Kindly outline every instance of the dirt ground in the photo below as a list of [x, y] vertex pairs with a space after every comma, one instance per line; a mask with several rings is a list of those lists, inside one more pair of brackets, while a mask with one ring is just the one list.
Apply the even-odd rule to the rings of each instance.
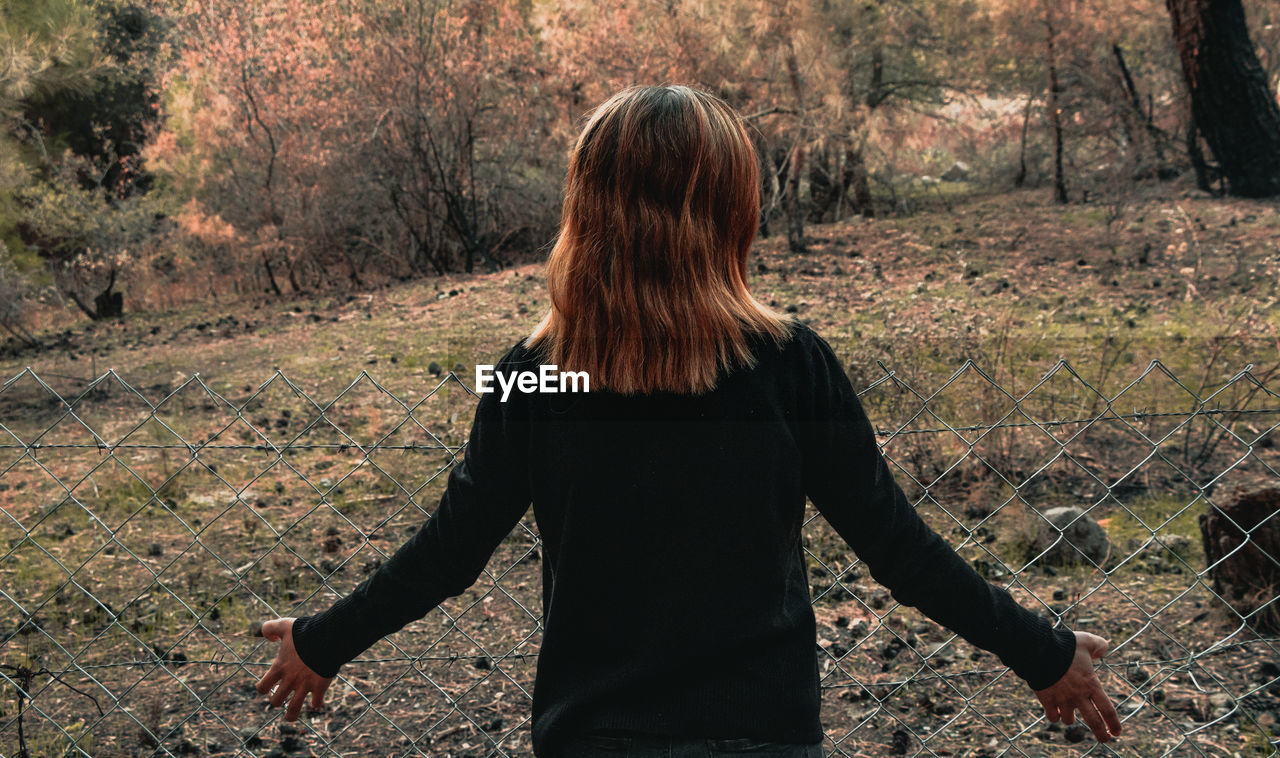
[[[818, 627], [826, 749], [835, 756], [1275, 755], [1280, 734], [1280, 638], [1252, 630], [1212, 591], [1195, 518], [1233, 484], [1274, 480], [1280, 358], [1280, 205], [1210, 197], [1165, 185], [1120, 200], [1056, 207], [1040, 191], [976, 198], [905, 218], [855, 219], [810, 228], [810, 253], [795, 256], [778, 237], [760, 241], [748, 268], [757, 298], [806, 319], [846, 359], [901, 482], [926, 519], [983, 573], [1028, 606], [1112, 641], [1100, 674], [1126, 722], [1120, 742], [1102, 748], [1085, 729], [1047, 724], [1032, 693], [995, 658], [891, 599], [814, 510], [805, 532]], [[70, 322], [42, 333], [39, 352], [8, 343], [0, 355], [0, 575], [0, 754], [89, 755], [328, 755], [529, 756], [529, 708], [541, 631], [540, 548], [532, 512], [502, 545], [475, 587], [370, 650], [332, 686], [325, 709], [288, 725], [253, 690], [275, 647], [247, 634], [254, 620], [319, 611], [366, 576], [432, 511], [471, 422], [475, 363], [491, 363], [534, 325], [548, 303], [540, 264], [489, 274], [411, 282], [375, 291], [127, 316], [115, 323]], [[1029, 512], [1067, 503], [1084, 506], [1106, 529], [1113, 548], [1102, 568], [1054, 568], [1026, 562]]]

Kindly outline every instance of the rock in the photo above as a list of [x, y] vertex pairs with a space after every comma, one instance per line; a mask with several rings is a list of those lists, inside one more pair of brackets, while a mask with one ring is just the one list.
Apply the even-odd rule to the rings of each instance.
[[925, 647], [923, 651], [924, 656], [934, 665], [944, 665], [954, 660], [954, 649], [949, 646], [947, 642], [938, 642]]
[[1256, 683], [1263, 684], [1275, 683], [1276, 678], [1280, 676], [1280, 665], [1270, 661], [1264, 661], [1256, 668], [1253, 676]]
[[280, 748], [287, 753], [301, 751], [306, 745], [298, 735], [289, 735], [283, 737]]
[[1187, 713], [1192, 720], [1198, 723], [1204, 723], [1212, 719], [1213, 707], [1210, 703], [1208, 698], [1203, 695], [1194, 694], [1186, 695], [1172, 695], [1167, 698], [1167, 706], [1169, 710]]
[[260, 746], [263, 742], [257, 730], [251, 727], [244, 727], [237, 731], [240, 737], [243, 745], [250, 748]]
[[1110, 543], [1104, 529], [1080, 508], [1069, 506], [1050, 508], [1042, 514], [1045, 521], [1037, 519], [1039, 531], [1030, 548], [1030, 557], [1041, 556], [1035, 560], [1040, 564], [1060, 565], [1079, 563], [1102, 565], [1110, 550]]
[[919, 179], [922, 185], [927, 186], [932, 186], [936, 185], [940, 183], [939, 179], [930, 175], [922, 175]]
[[1064, 731], [1064, 738], [1067, 743], [1077, 743], [1083, 741], [1090, 732], [1087, 727], [1078, 723], [1068, 726]]
[[1214, 717], [1222, 715], [1232, 710], [1235, 706], [1235, 701], [1231, 696], [1225, 693], [1218, 693], [1210, 695], [1208, 699], [1210, 716]]
[[906, 755], [911, 745], [911, 740], [909, 735], [904, 729], [897, 729], [892, 734], [891, 746], [889, 751], [891, 755]]
[[1166, 547], [1171, 551], [1184, 559], [1188, 557], [1191, 544], [1191, 540], [1187, 537], [1180, 534], [1167, 534], [1160, 537]]
[[966, 180], [969, 176], [970, 172], [970, 168], [968, 164], [962, 161], [957, 161], [941, 175], [941, 179], [947, 181], [954, 182]]

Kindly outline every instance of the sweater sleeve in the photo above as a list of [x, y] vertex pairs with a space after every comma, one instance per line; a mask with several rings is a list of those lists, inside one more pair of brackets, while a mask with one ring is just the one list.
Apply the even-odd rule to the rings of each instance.
[[899, 603], [914, 607], [976, 646], [994, 653], [1033, 689], [1044, 689], [1055, 683], [1068, 669], [1075, 653], [1075, 635], [1016, 603], [1008, 591], [985, 580], [922, 520], [894, 480], [855, 391], [829, 344], [815, 333], [807, 367], [812, 390], [802, 422], [802, 442], [806, 493], [821, 513], [868, 567], [873, 579], [888, 588]]
[[[445, 599], [462, 593], [474, 583], [496, 548], [526, 512], [530, 503], [527, 466], [527, 426], [522, 393], [513, 392], [505, 403], [497, 392], [481, 393], [463, 459], [453, 467], [437, 509], [408, 541], [352, 592], [321, 613], [296, 619], [292, 631], [295, 648], [304, 663], [322, 676], [333, 677], [341, 667], [387, 635], [426, 615]], [[521, 370], [513, 355], [519, 347], [511, 349], [495, 367], [497, 374]]]

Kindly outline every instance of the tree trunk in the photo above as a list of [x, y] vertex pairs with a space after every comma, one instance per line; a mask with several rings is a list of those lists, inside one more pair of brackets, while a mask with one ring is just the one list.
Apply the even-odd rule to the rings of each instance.
[[1280, 195], [1280, 110], [1252, 45], [1241, 0], [1165, 0], [1172, 22], [1174, 41], [1179, 53], [1196, 123], [1219, 164], [1233, 195], [1248, 197], [1267, 197]]
[[1122, 77], [1122, 82], [1133, 106], [1134, 110], [1139, 116], [1143, 116], [1143, 110], [1137, 90], [1130, 71], [1128, 67], [1121, 48], [1118, 44], [1113, 44], [1112, 50]]
[[1280, 519], [1274, 518], [1280, 506], [1280, 486], [1269, 484], [1257, 487], [1241, 486], [1222, 497], [1198, 518], [1208, 573], [1213, 577], [1214, 591], [1225, 604], [1229, 623], [1233, 625], [1243, 618], [1249, 627], [1262, 634], [1280, 633], [1280, 607], [1272, 601], [1280, 591]]
[[1190, 118], [1187, 130], [1186, 139], [1187, 152], [1193, 167], [1196, 178], [1197, 187], [1204, 192], [1211, 192], [1212, 190], [1208, 167], [1199, 143], [1200, 136], [1196, 119], [1193, 112]]
[[788, 52], [786, 60], [789, 76], [797, 104], [799, 122], [796, 142], [792, 150], [786, 190], [786, 210], [788, 219], [788, 248], [795, 253], [806, 253], [807, 249], [804, 238], [804, 219], [802, 213], [799, 192], [800, 179], [804, 165], [807, 136], [807, 117], [803, 103], [803, 94], [796, 57], [793, 49]]
[[[1158, 176], [1163, 173], [1164, 153], [1160, 131], [1155, 126], [1152, 120], [1152, 115], [1150, 109], [1144, 109], [1131, 72], [1128, 66], [1122, 50], [1118, 44], [1113, 44], [1112, 50], [1122, 78], [1122, 83], [1132, 105], [1134, 118], [1139, 122], [1149, 141], [1157, 165], [1154, 173]], [[1139, 134], [1138, 129], [1133, 129], [1129, 140], [1136, 142]], [[1131, 122], [1127, 117], [1123, 122], [1127, 125]]]
[[795, 253], [805, 253], [807, 250], [804, 239], [804, 224], [799, 195], [800, 176], [805, 156], [805, 148], [802, 129], [800, 138], [791, 151], [790, 166], [786, 188], [785, 205], [788, 225], [787, 232], [789, 249]]
[[757, 236], [761, 239], [766, 239], [771, 235], [770, 222], [776, 210], [781, 191], [779, 176], [784, 167], [786, 153], [769, 144], [758, 131], [753, 129], [751, 133], [759, 162], [761, 179], [760, 194], [760, 209]]
[[1019, 158], [1019, 170], [1014, 180], [1014, 186], [1020, 188], [1024, 186], [1027, 176], [1026, 149], [1029, 119], [1033, 100], [1033, 96], [1029, 94], [1024, 111], [1024, 117], [1021, 132]]
[[1045, 21], [1046, 31], [1046, 62], [1049, 79], [1049, 112], [1054, 138], [1054, 198], [1056, 202], [1064, 204], [1068, 202], [1063, 165], [1063, 133], [1059, 101], [1060, 88], [1057, 71], [1055, 55], [1055, 32], [1050, 14], [1046, 13]]
[[262, 255], [262, 263], [269, 283], [272, 291], [276, 297], [282, 297], [282, 292], [277, 282], [273, 268], [270, 262], [269, 255], [264, 249]]
[[123, 298], [122, 293], [112, 290], [113, 282], [95, 297], [95, 319], [121, 318], [123, 314]]
[[829, 149], [824, 148], [815, 155], [810, 155], [809, 166], [809, 193], [811, 205], [807, 220], [811, 223], [822, 223], [828, 210], [834, 205], [838, 197], [838, 180], [832, 178], [831, 157]]

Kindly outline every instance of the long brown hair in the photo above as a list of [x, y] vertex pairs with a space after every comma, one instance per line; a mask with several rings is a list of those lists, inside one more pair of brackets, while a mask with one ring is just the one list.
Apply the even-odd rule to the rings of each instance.
[[746, 259], [757, 230], [759, 214], [759, 170], [755, 152], [741, 117], [723, 100], [689, 86], [633, 86], [617, 93], [593, 111], [572, 152], [568, 168], [561, 226], [545, 271], [552, 305], [527, 341], [562, 370], [587, 371], [591, 389], [607, 389], [627, 394], [660, 391], [701, 393], [714, 387], [719, 369], [755, 365], [748, 337], [763, 333], [782, 343], [793, 319], [758, 302], [747, 290]]

